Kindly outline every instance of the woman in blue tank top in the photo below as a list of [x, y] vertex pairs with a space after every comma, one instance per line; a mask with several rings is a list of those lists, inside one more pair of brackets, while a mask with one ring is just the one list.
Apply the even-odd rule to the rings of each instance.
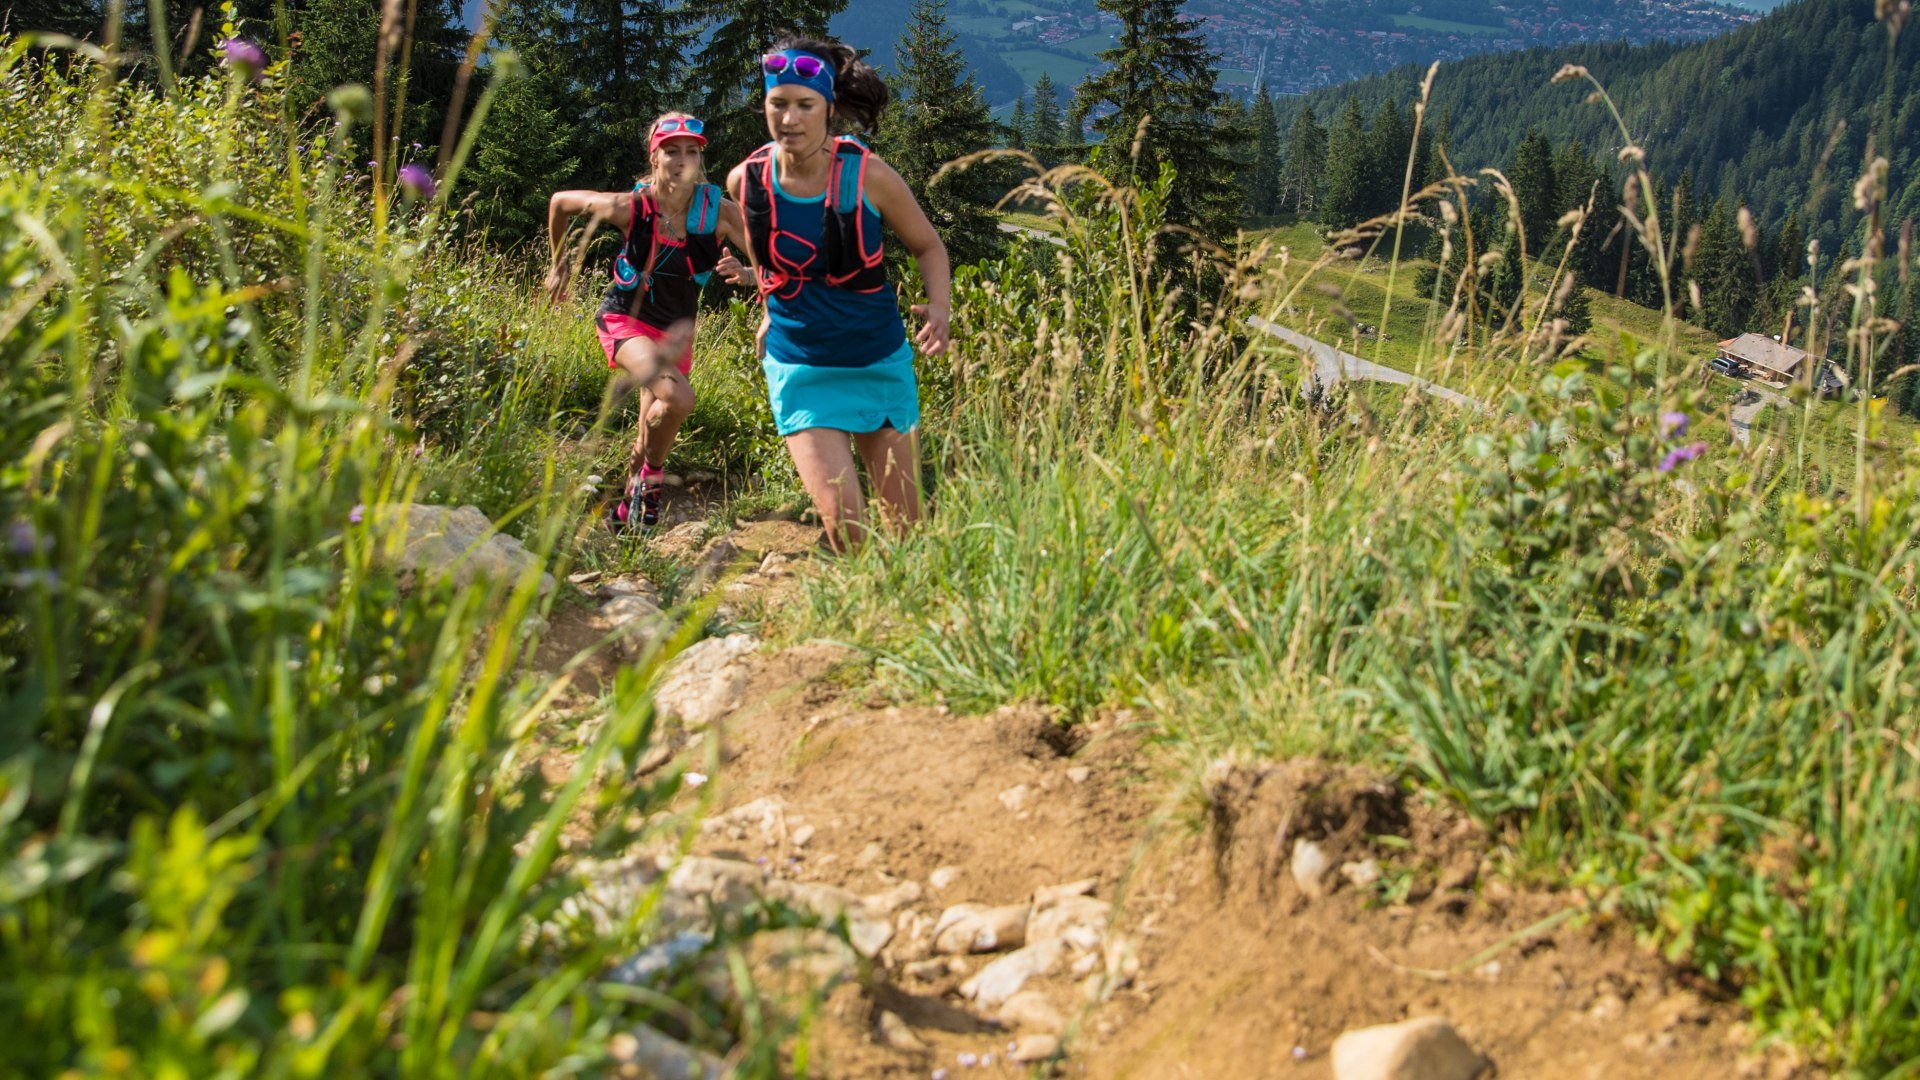
[[[947, 350], [951, 273], [945, 246], [898, 172], [855, 139], [832, 135], [836, 124], [871, 131], [889, 97], [884, 82], [845, 45], [789, 36], [764, 57], [765, 115], [772, 140], [730, 173], [727, 188], [745, 211], [749, 254], [766, 309], [761, 332], [761, 353], [775, 419], [835, 551], [857, 544], [869, 527], [853, 450], [868, 466], [881, 525], [900, 530], [919, 519], [918, 396], [913, 370], [914, 345], [933, 357]], [[917, 261], [929, 300], [911, 309], [921, 323], [911, 342], [882, 262], [882, 229], [891, 230]], [[744, 279], [748, 272], [729, 256], [715, 268], [724, 275]]]

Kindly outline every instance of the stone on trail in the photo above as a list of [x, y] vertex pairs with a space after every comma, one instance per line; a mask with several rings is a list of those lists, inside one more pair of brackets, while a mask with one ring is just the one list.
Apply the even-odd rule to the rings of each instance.
[[1062, 950], [1058, 942], [1046, 941], [1030, 945], [996, 959], [961, 986], [962, 995], [974, 1000], [982, 1009], [996, 1009], [1021, 990], [1030, 979], [1052, 973], [1059, 965]]
[[679, 1042], [648, 1026], [642, 1025], [617, 1034], [609, 1041], [608, 1048], [612, 1056], [624, 1065], [637, 1065], [643, 1074], [663, 1080], [720, 1080], [731, 1073], [725, 1063], [717, 1057]]
[[588, 619], [588, 626], [604, 635], [616, 635], [616, 648], [626, 658], [638, 657], [667, 624], [659, 607], [648, 597], [637, 594], [619, 594], [596, 610]]
[[1078, 952], [1098, 951], [1105, 940], [1107, 927], [1112, 917], [1111, 905], [1106, 902], [1083, 896], [1073, 896], [1058, 901], [1045, 909], [1037, 909], [1027, 924], [1027, 938], [1034, 941], [1058, 940]]
[[653, 542], [654, 552], [670, 558], [684, 558], [697, 550], [705, 535], [707, 526], [702, 521], [688, 521], [669, 530]]
[[747, 634], [734, 634], [723, 637], [706, 639], [686, 649], [676, 657], [655, 695], [656, 706], [663, 713], [681, 720], [688, 728], [698, 730], [723, 719], [739, 707], [745, 687], [751, 675], [751, 657], [760, 644], [757, 638]]
[[1083, 897], [1092, 895], [1098, 883], [1098, 877], [1090, 877], [1055, 886], [1043, 886], [1035, 890], [1033, 904], [1036, 910], [1045, 909], [1069, 897]]
[[1026, 808], [1031, 798], [1031, 790], [1026, 784], [1020, 784], [1003, 791], [997, 797], [999, 802], [1010, 812], [1017, 813]]
[[877, 1024], [881, 1038], [889, 1047], [906, 1052], [922, 1052], [927, 1049], [926, 1045], [897, 1014], [882, 1009], [879, 1014]]
[[996, 1016], [1002, 1025], [1014, 1030], [1057, 1034], [1066, 1028], [1064, 1017], [1045, 994], [1035, 990], [1023, 990], [1009, 997]]
[[1295, 841], [1290, 867], [1293, 879], [1304, 894], [1310, 898], [1317, 899], [1325, 894], [1327, 873], [1332, 869], [1331, 860], [1319, 845], [1303, 838]]
[[933, 890], [940, 891], [950, 887], [959, 877], [961, 873], [960, 868], [949, 865], [936, 868], [929, 876], [928, 883]]
[[1365, 889], [1377, 883], [1381, 878], [1382, 874], [1380, 866], [1376, 860], [1370, 858], [1359, 862], [1348, 862], [1341, 865], [1340, 872], [1343, 877], [1356, 888]]
[[[383, 535], [374, 557], [397, 571], [411, 571], [419, 578], [449, 577], [461, 586], [482, 577], [509, 585], [528, 569], [539, 565], [540, 559], [516, 538], [496, 531], [491, 520], [475, 506], [454, 508], [412, 503], [380, 507], [371, 515], [375, 526]], [[542, 572], [539, 590], [543, 595], [556, 588], [553, 576]]]
[[1072, 766], [1065, 771], [1070, 782], [1077, 784], [1084, 784], [1091, 776], [1092, 768], [1085, 766]]
[[1024, 1064], [1045, 1061], [1054, 1057], [1058, 1054], [1060, 1047], [1059, 1039], [1053, 1034], [1037, 1033], [1022, 1036], [1015, 1041], [1008, 1055], [1011, 1061]]
[[1331, 1056], [1335, 1080], [1476, 1080], [1491, 1064], [1469, 1045], [1443, 1017], [1429, 1016], [1398, 1023], [1344, 1032], [1333, 1043]]
[[947, 954], [990, 952], [1017, 947], [1026, 942], [1030, 909], [1026, 904], [984, 908], [977, 905], [959, 905], [944, 912], [936, 926], [934, 947], [936, 951]]

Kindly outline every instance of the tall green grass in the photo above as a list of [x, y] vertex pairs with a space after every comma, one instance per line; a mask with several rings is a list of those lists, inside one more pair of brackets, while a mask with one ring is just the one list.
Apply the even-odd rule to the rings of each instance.
[[[943, 436], [942, 486], [928, 526], [824, 574], [814, 586], [809, 628], [862, 638], [905, 683], [972, 709], [1018, 699], [1056, 702], [1074, 713], [1120, 704], [1146, 708], [1197, 762], [1225, 752], [1346, 754], [1377, 762], [1462, 806], [1503, 840], [1523, 876], [1584, 889], [1596, 911], [1629, 915], [1671, 959], [1738, 988], [1763, 1025], [1864, 1076], [1911, 1075], [1920, 1059], [1920, 698], [1915, 539], [1920, 539], [1920, 443], [1858, 458], [1844, 475], [1789, 451], [1768, 458], [1715, 441], [1687, 460], [1705, 399], [1671, 322], [1650, 344], [1623, 335], [1589, 346], [1555, 339], [1544, 297], [1509, 331], [1462, 328], [1457, 298], [1433, 296], [1417, 309], [1425, 371], [1446, 370], [1497, 410], [1476, 415], [1417, 394], [1315, 393], [1295, 361], [1241, 335], [1245, 313], [1276, 317], [1325, 273], [1249, 250], [1219, 266], [1230, 301], [1185, 321], [1151, 265], [1163, 191], [1088, 196], [1088, 178], [1059, 171], [1036, 185], [1056, 190], [1062, 250], [1031, 240], [1005, 265], [960, 275], [955, 353], [927, 415]], [[1864, 399], [1848, 407], [1858, 447], [1885, 438], [1878, 407]], [[1410, 202], [1438, 225], [1435, 201], [1463, 197], [1459, 178]], [[1668, 251], [1656, 217], [1640, 224], [1649, 251]]]
[[[618, 446], [625, 434], [603, 429], [604, 378], [578, 312], [537, 306], [520, 267], [458, 242], [447, 203], [451, 174], [434, 199], [381, 201], [349, 149], [365, 100], [349, 91], [324, 122], [286, 119], [282, 71], [180, 79], [164, 89], [119, 77], [122, 54], [40, 55], [0, 38], [0, 613], [0, 1011], [8, 1075], [277, 1076], [520, 1076], [610, 1071], [607, 1042], [622, 1026], [645, 1020], [723, 1052], [757, 1076], [777, 1069], [783, 1020], [718, 1001], [688, 981], [649, 991], [600, 984], [601, 971], [659, 934], [648, 905], [605, 933], [578, 934], [556, 913], [580, 889], [575, 860], [627, 851], [678, 780], [631, 778], [650, 734], [649, 666], [626, 668], [593, 708], [605, 717], [564, 780], [549, 783], [538, 766], [569, 680], [532, 669], [544, 571], [565, 572], [591, 449], [569, 460], [564, 445]], [[396, 504], [476, 500], [536, 554], [523, 573], [465, 584], [394, 570]]]

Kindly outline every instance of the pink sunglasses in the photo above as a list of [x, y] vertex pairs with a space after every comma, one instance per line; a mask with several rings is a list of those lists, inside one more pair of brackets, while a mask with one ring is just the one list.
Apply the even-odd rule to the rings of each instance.
[[790, 64], [799, 76], [809, 79], [816, 78], [824, 68], [822, 61], [815, 57], [806, 55], [790, 56], [784, 53], [773, 53], [763, 56], [763, 70], [768, 73], [778, 74], [784, 71]]

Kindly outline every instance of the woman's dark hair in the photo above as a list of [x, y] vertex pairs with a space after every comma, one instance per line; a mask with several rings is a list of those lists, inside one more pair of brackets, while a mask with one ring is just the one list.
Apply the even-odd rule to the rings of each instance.
[[789, 33], [781, 36], [774, 44], [773, 51], [794, 50], [811, 53], [828, 61], [835, 67], [834, 110], [842, 125], [863, 132], [874, 132], [889, 100], [889, 89], [876, 70], [860, 59], [854, 48], [841, 43]]

